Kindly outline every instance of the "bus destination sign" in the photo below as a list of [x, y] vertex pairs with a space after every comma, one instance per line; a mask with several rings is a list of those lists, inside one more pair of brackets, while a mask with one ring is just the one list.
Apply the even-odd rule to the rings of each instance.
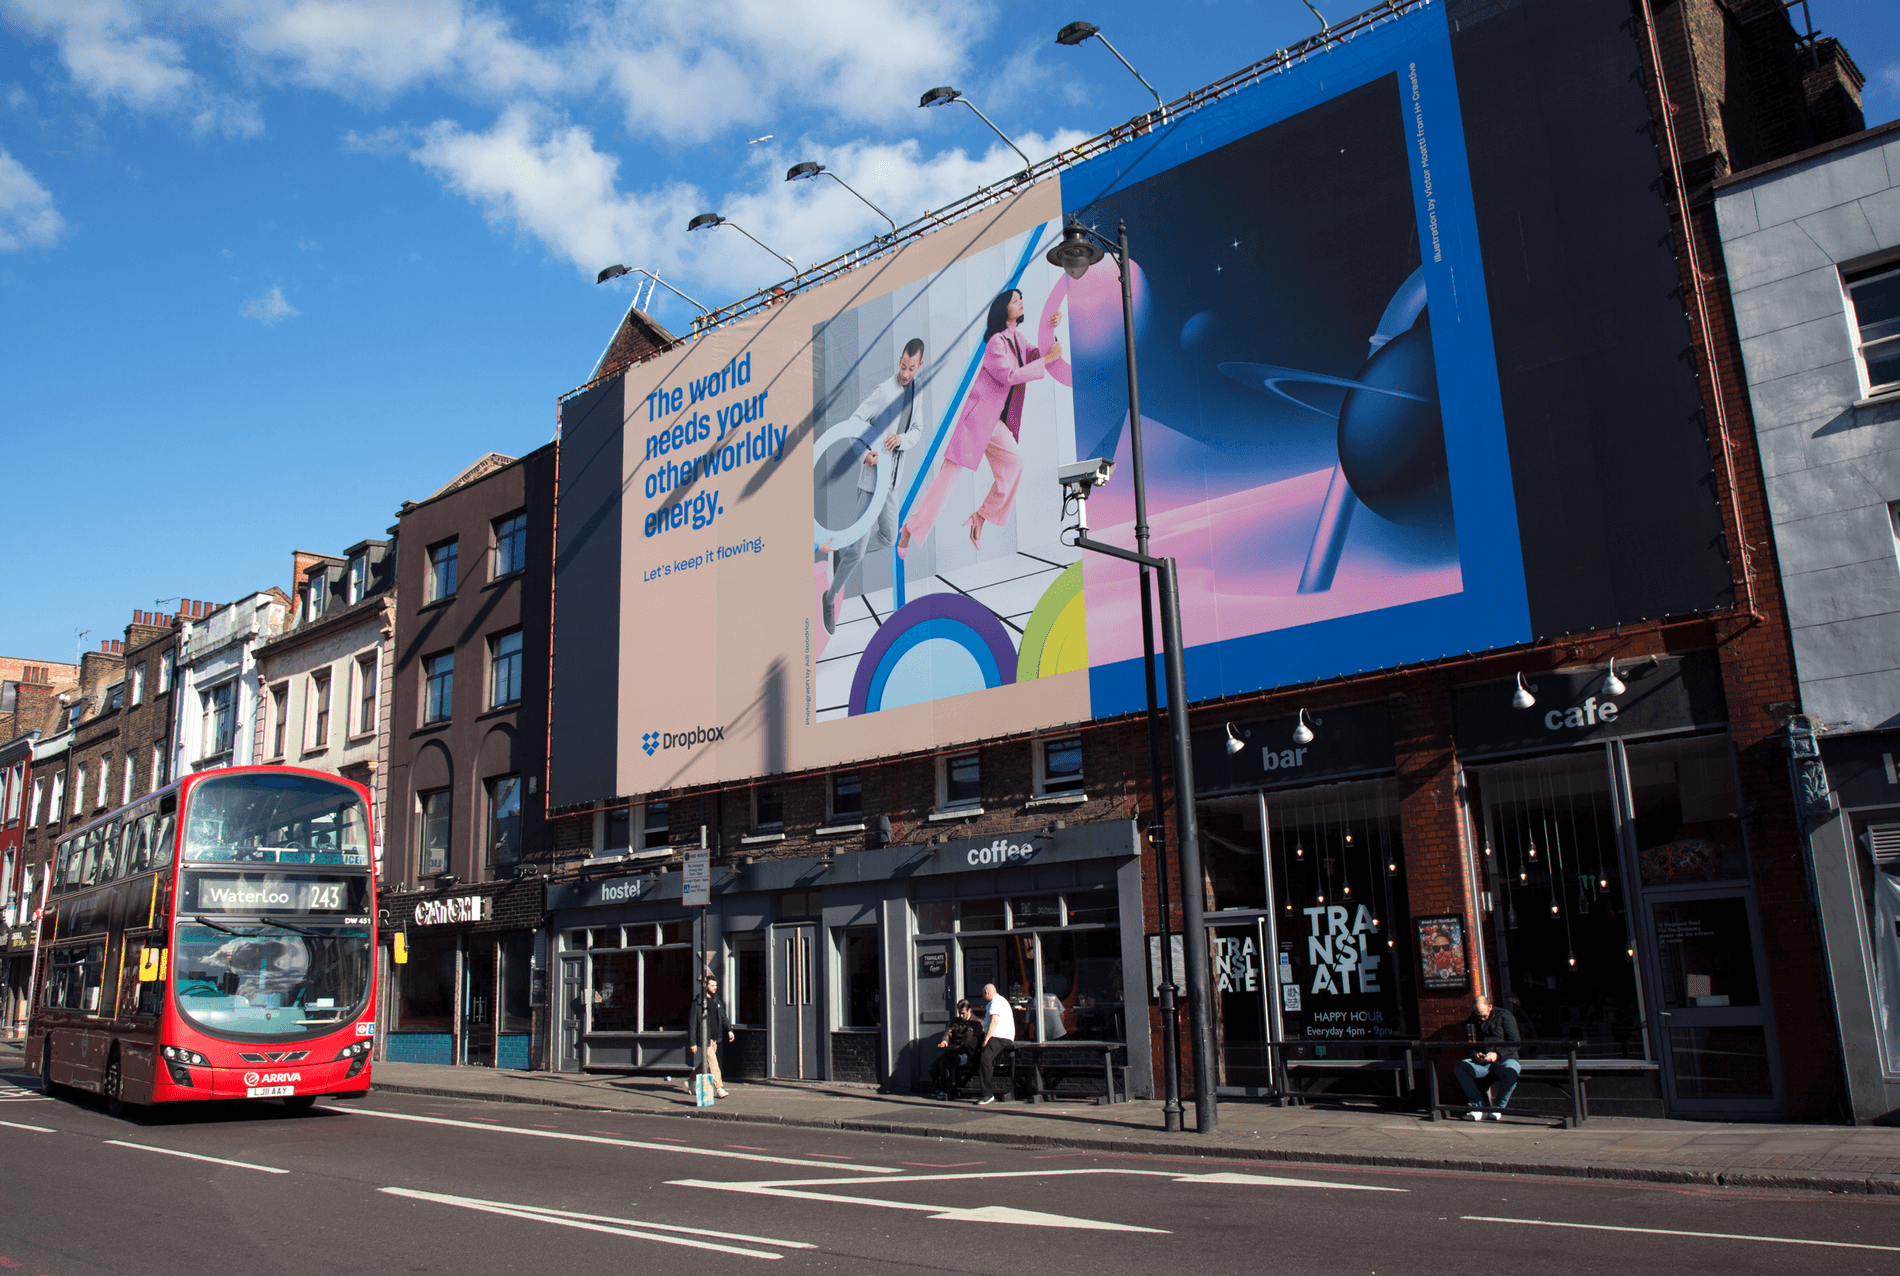
[[350, 879], [307, 877], [273, 873], [237, 875], [193, 874], [187, 879], [196, 912], [218, 914], [282, 912], [287, 913], [339, 913], [349, 911], [352, 893]]

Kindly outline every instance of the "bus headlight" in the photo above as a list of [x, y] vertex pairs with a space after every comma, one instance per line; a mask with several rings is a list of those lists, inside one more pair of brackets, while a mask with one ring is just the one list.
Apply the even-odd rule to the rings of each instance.
[[362, 1040], [346, 1046], [338, 1052], [333, 1061], [342, 1061], [370, 1053], [373, 1043], [368, 1040]]
[[197, 1052], [174, 1046], [166, 1045], [161, 1047], [161, 1054], [168, 1061], [192, 1066], [205, 1067], [211, 1066], [206, 1058]]

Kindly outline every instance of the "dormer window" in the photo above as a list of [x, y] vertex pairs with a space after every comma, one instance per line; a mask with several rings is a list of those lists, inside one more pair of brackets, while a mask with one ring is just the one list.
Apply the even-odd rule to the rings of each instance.
[[348, 567], [348, 603], [353, 605], [363, 600], [369, 590], [369, 560], [366, 552], [350, 557]]
[[321, 617], [323, 610], [323, 603], [325, 592], [325, 577], [318, 575], [308, 577], [305, 592], [305, 618], [307, 622], [314, 622]]

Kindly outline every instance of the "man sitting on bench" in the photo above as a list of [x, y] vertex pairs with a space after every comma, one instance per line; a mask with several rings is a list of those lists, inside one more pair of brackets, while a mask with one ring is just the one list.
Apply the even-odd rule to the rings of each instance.
[[976, 1046], [980, 1026], [975, 1018], [971, 1004], [966, 998], [957, 1001], [956, 1014], [937, 1046], [944, 1052], [932, 1064], [931, 1073], [935, 1089], [934, 1098], [941, 1100], [947, 1099], [957, 1089], [960, 1069], [975, 1062]]
[[[1486, 994], [1480, 991], [1474, 998], [1474, 1011], [1466, 1022], [1476, 1044], [1472, 1057], [1457, 1061], [1454, 1072], [1470, 1106], [1466, 1116], [1471, 1121], [1483, 1121], [1487, 1114], [1494, 1120], [1500, 1120], [1518, 1082], [1520, 1067], [1517, 1050], [1504, 1043], [1522, 1041], [1517, 1021], [1508, 1009], [1494, 1007]], [[1484, 1089], [1495, 1094], [1495, 1104], [1487, 1105], [1481, 1099], [1479, 1081], [1484, 1081]]]

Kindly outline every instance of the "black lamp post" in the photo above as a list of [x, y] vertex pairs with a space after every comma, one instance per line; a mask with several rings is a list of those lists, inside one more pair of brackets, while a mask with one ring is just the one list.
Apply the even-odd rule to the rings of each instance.
[[1125, 222], [1118, 225], [1118, 240], [1113, 242], [1072, 221], [1045, 259], [1078, 280], [1110, 250], [1115, 257], [1121, 282], [1135, 508], [1135, 553], [1087, 537], [1086, 500], [1090, 487], [1106, 482], [1112, 462], [1098, 463], [1091, 473], [1086, 462], [1064, 475], [1065, 490], [1075, 497], [1080, 519], [1074, 546], [1138, 563], [1140, 574], [1153, 816], [1149, 831], [1156, 858], [1162, 982], [1158, 993], [1163, 1018], [1164, 1127], [1173, 1132], [1182, 1129], [1177, 991], [1173, 960], [1162, 787], [1159, 767], [1160, 745], [1149, 571], [1155, 568], [1161, 575], [1164, 661], [1167, 679], [1176, 795], [1177, 836], [1182, 883], [1190, 1027], [1195, 1051], [1197, 1132], [1212, 1133], [1219, 1123], [1214, 1091], [1215, 1067], [1207, 988], [1208, 960], [1199, 841], [1175, 559], [1150, 556], [1132, 300], [1132, 278]]

